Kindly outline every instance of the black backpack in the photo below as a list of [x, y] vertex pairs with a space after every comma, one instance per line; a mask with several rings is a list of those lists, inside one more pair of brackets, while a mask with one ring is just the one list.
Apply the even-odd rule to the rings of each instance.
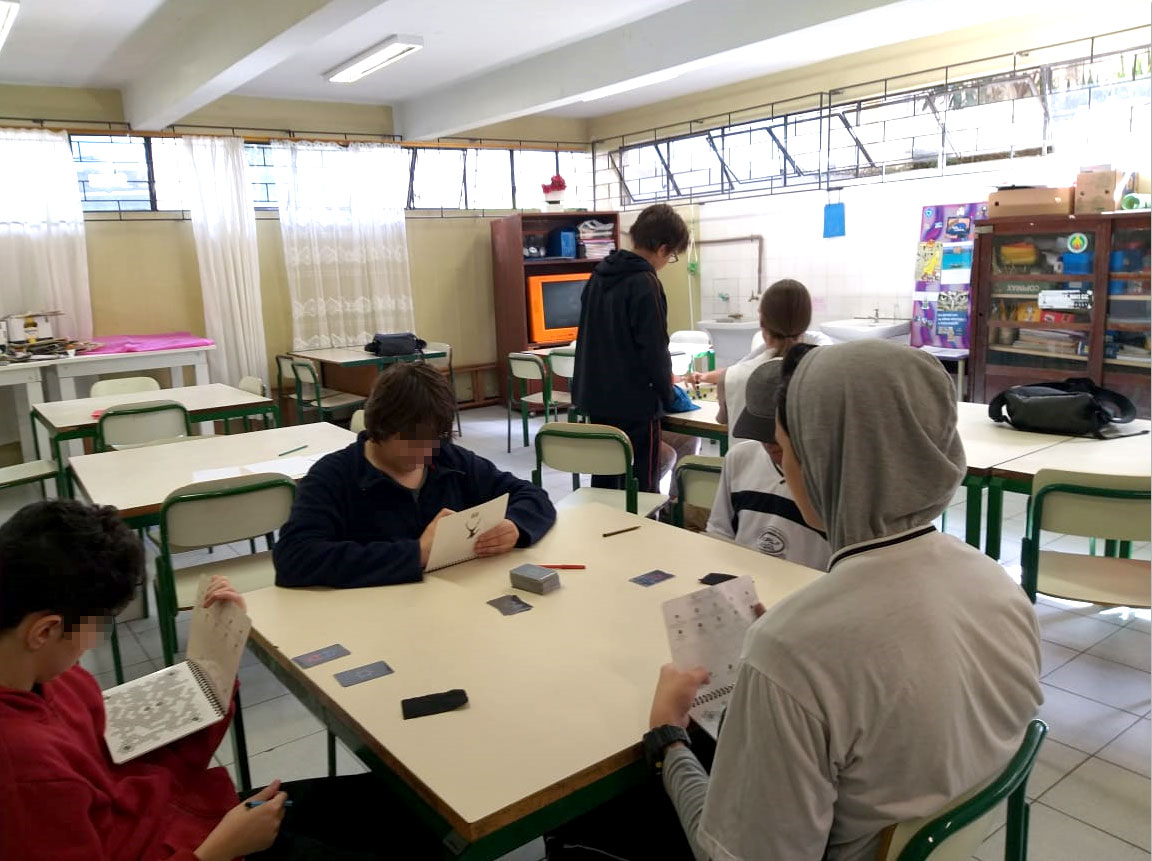
[[989, 417], [996, 422], [1007, 422], [1016, 428], [1026, 431], [1076, 436], [1093, 436], [1099, 439], [1148, 433], [1146, 429], [1125, 434], [1116, 431], [1113, 425], [1131, 422], [1136, 416], [1136, 410], [1131, 401], [1121, 394], [1098, 386], [1090, 378], [1070, 378], [1063, 381], [1047, 382], [1011, 387], [998, 394], [988, 406]]
[[418, 338], [414, 333], [379, 333], [375, 334], [372, 341], [365, 345], [365, 351], [378, 356], [400, 356], [421, 354], [427, 344], [425, 340]]

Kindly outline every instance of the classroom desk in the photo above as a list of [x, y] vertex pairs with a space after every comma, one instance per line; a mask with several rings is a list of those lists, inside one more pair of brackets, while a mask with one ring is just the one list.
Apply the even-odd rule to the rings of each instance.
[[76, 400], [78, 393], [76, 384], [79, 379], [114, 373], [147, 370], [168, 369], [171, 387], [183, 386], [183, 378], [179, 371], [185, 367], [193, 367], [197, 386], [209, 383], [207, 352], [217, 349], [213, 344], [196, 347], [124, 353], [85, 355], [58, 359], [42, 363], [50, 370], [47, 380], [50, 396], [54, 401]]
[[[736, 546], [597, 504], [560, 511], [557, 524], [538, 545], [489, 560], [475, 560], [429, 574], [422, 583], [349, 590], [267, 588], [246, 594], [253, 651], [307, 707], [406, 799], [414, 812], [445, 835], [445, 845], [461, 859], [493, 859], [649, 778], [640, 748], [659, 667], [670, 659], [660, 606], [664, 600], [701, 588], [698, 579], [711, 571], [753, 575], [762, 601], [768, 606], [815, 580], [820, 573]], [[516, 592], [535, 609], [506, 617], [484, 602], [511, 593], [508, 569], [527, 563], [586, 563], [586, 571], [561, 571], [563, 587], [547, 596]], [[453, 713], [402, 721], [401, 699], [456, 688], [466, 689], [470, 705]], [[387, 661], [395, 674], [341, 689], [332, 674], [378, 660]], [[289, 658], [337, 642], [352, 654], [306, 671]], [[650, 588], [639, 587], [627, 578], [660, 567], [676, 576]], [[634, 525], [641, 529], [604, 539], [601, 533]]]
[[15, 410], [13, 414], [17, 419], [23, 461], [30, 461], [38, 459], [39, 441], [34, 438], [36, 431], [35, 427], [23, 421], [21, 417], [28, 416], [31, 406], [44, 401], [43, 378], [41, 368], [44, 363], [40, 361], [25, 362], [0, 365], [0, 388], [11, 388], [15, 402]]
[[[1144, 434], [1104, 440], [1084, 437], [1055, 437], [1057, 443], [997, 464], [990, 470], [989, 485], [987, 554], [999, 558], [1000, 544], [1000, 516], [1004, 491], [1030, 494], [1033, 476], [1041, 469], [1050, 469], [1123, 476], [1152, 476], [1152, 436]], [[1136, 420], [1118, 428], [1122, 430], [1149, 429], [1152, 425], [1148, 420]]]
[[114, 406], [168, 400], [183, 404], [193, 421], [209, 422], [258, 415], [270, 416], [279, 425], [279, 410], [273, 400], [226, 385], [211, 384], [109, 395], [97, 397], [35, 404], [31, 410], [33, 424], [39, 422], [48, 433], [52, 457], [59, 467], [58, 487], [61, 494], [66, 494], [66, 467], [60, 442], [95, 437], [98, 420], [92, 413]]
[[[343, 448], [355, 440], [356, 434], [329, 423], [313, 423], [226, 436], [222, 435], [197, 437], [174, 443], [80, 456], [71, 460], [70, 465], [77, 487], [90, 502], [115, 506], [135, 527], [155, 524], [164, 500], [173, 490], [194, 482], [197, 471], [242, 466], [276, 459], [282, 453], [306, 444], [309, 448], [285, 457], [285, 462], [294, 465], [300, 457], [323, 454]], [[301, 478], [302, 474], [289, 474], [293, 478]]]
[[728, 426], [719, 422], [717, 416], [720, 406], [717, 400], [702, 399], [693, 399], [694, 404], [699, 405], [700, 409], [682, 413], [666, 413], [661, 420], [661, 427], [669, 431], [716, 441], [719, 445], [721, 457], [728, 451]]
[[426, 350], [422, 353], [392, 356], [377, 356], [360, 349], [345, 347], [336, 347], [313, 350], [297, 351], [290, 351], [289, 355], [319, 362], [323, 364], [330, 364], [342, 367], [357, 367], [374, 365], [381, 369], [390, 364], [405, 361], [417, 361], [423, 359], [447, 358], [447, 351]]

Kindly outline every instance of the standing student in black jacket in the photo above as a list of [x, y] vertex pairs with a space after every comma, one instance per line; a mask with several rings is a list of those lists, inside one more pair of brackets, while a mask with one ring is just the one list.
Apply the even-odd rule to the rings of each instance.
[[[672, 371], [668, 344], [666, 295], [656, 273], [688, 248], [689, 230], [680, 216], [667, 204], [657, 204], [642, 210], [629, 232], [635, 250], [617, 250], [598, 264], [584, 289], [572, 387], [573, 401], [593, 422], [615, 426], [627, 434], [633, 446], [633, 469], [641, 492], [657, 492], [659, 480], [660, 417], [673, 403]], [[618, 478], [594, 475], [592, 485], [600, 487], [619, 487]]]
[[444, 376], [423, 363], [396, 363], [379, 375], [365, 408], [365, 429], [354, 443], [319, 460], [301, 482], [292, 511], [273, 550], [277, 585], [347, 587], [378, 586], [421, 581], [439, 518], [509, 493], [506, 520], [477, 537], [474, 549], [479, 556], [491, 556], [536, 543], [555, 523], [555, 511], [544, 490], [497, 468], [493, 463], [451, 443], [456, 398]]

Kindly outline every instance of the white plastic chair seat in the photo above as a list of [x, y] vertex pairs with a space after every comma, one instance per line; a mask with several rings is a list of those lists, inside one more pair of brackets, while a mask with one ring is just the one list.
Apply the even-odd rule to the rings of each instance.
[[[327, 410], [348, 406], [364, 404], [365, 400], [364, 396], [343, 392], [336, 392], [322, 397], [320, 402], [322, 407]], [[314, 401], [307, 404], [314, 407]]]
[[[603, 504], [626, 512], [626, 491], [603, 488], [581, 487], [561, 499], [556, 505], [557, 510], [569, 509], [592, 503]], [[668, 502], [668, 497], [662, 494], [641, 492], [637, 496], [637, 513], [641, 516], [648, 516], [663, 506]]]
[[[552, 393], [551, 403], [561, 405], [571, 405], [571, 396], [569, 392], [553, 390]], [[526, 403], [538, 406], [543, 406], [544, 397], [542, 392], [536, 392], [524, 396], [520, 399]]]
[[217, 574], [227, 577], [237, 591], [243, 593], [275, 585], [275, 572], [270, 552], [266, 551], [178, 569], [174, 573], [178, 609], [185, 610], [193, 607], [198, 589], [200, 577], [205, 574]]
[[[677, 466], [676, 473], [683, 486], [682, 502], [701, 508], [710, 510], [714, 503], [717, 490], [720, 484], [723, 458], [691, 455], [683, 458]], [[691, 464], [714, 467], [716, 471], [690, 468]]]
[[36, 480], [52, 478], [57, 474], [56, 464], [49, 460], [37, 460], [0, 468], [0, 488], [28, 483]]
[[1152, 608], [1152, 561], [1072, 554], [1053, 551], [1041, 551], [1039, 555], [1037, 591], [1050, 596], [1107, 605]]

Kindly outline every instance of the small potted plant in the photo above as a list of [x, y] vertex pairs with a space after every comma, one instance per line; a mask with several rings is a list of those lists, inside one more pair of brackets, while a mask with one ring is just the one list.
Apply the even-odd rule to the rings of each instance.
[[566, 183], [563, 177], [558, 174], [551, 177], [549, 183], [541, 185], [546, 203], [545, 211], [557, 211], [562, 209], [564, 193], [566, 189]]

